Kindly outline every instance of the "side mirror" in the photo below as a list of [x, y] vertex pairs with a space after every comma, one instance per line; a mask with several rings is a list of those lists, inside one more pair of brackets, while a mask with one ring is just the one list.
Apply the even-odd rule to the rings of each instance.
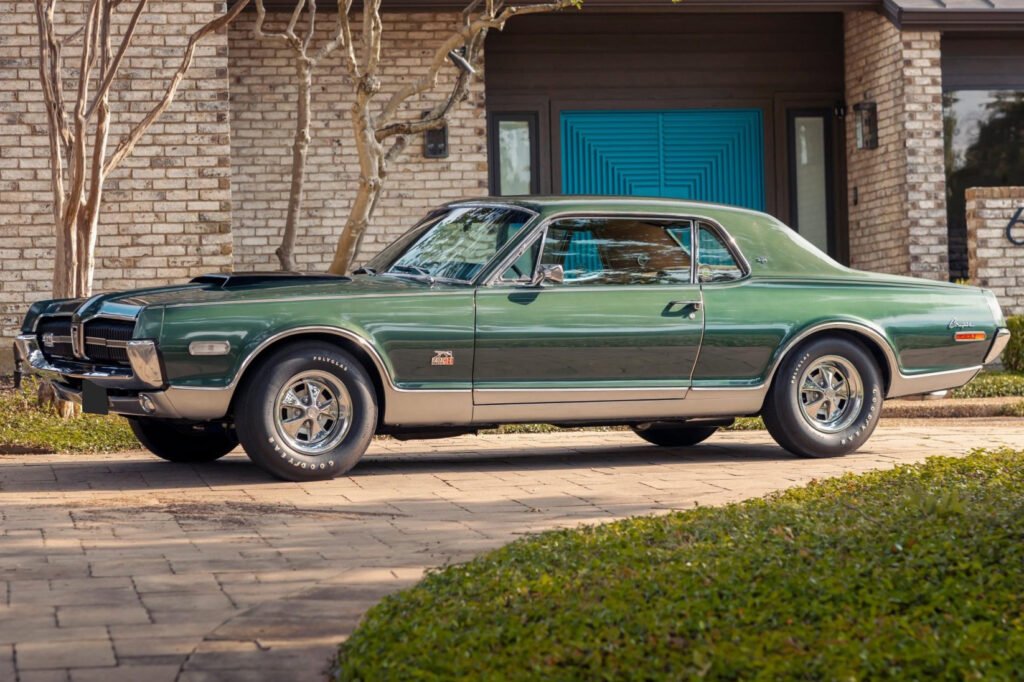
[[531, 283], [532, 286], [541, 286], [548, 283], [561, 285], [564, 281], [564, 269], [562, 265], [541, 265]]

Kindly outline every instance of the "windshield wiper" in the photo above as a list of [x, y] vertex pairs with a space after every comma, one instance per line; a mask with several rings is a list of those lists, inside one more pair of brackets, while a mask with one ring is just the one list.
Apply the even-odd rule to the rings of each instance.
[[436, 281], [434, 277], [427, 269], [417, 266], [411, 265], [395, 265], [384, 274], [393, 274], [401, 276], [411, 276], [418, 279], [423, 279], [432, 284]]
[[352, 274], [366, 274], [372, 276], [377, 275], [377, 270], [374, 268], [364, 266], [357, 269]]

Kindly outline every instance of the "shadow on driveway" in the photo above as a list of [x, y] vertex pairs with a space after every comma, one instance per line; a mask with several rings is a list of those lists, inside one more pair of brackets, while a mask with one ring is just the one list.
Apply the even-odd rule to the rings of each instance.
[[482, 452], [475, 451], [471, 442], [464, 448], [412, 452], [405, 450], [400, 454], [372, 451], [347, 475], [330, 482], [291, 483], [277, 480], [251, 463], [241, 450], [215, 462], [203, 464], [175, 464], [155, 458], [140, 461], [135, 453], [126, 453], [126, 459], [118, 460], [116, 455], [82, 455], [36, 464], [27, 456], [0, 456], [0, 491], [118, 491], [266, 486], [307, 486], [334, 485], [345, 479], [358, 485], [361, 478], [418, 475], [432, 475], [444, 480], [447, 474], [457, 477], [475, 473], [490, 474], [564, 471], [570, 477], [574, 471], [597, 470], [622, 470], [663, 465], [708, 466], [790, 460], [794, 458], [777, 446], [764, 444], [712, 443], [686, 448], [663, 448], [645, 445], [589, 445], [574, 447], [526, 447], [507, 451], [488, 448]]

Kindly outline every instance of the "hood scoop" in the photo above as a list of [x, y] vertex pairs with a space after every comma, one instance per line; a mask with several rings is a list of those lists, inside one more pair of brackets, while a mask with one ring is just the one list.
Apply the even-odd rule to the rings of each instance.
[[351, 281], [348, 277], [324, 273], [274, 272], [244, 272], [240, 273], [219, 273], [203, 275], [192, 279], [190, 283], [211, 285], [223, 289], [232, 289], [247, 286], [270, 283], [285, 283], [302, 282], [311, 283], [323, 281], [336, 281], [340, 282]]

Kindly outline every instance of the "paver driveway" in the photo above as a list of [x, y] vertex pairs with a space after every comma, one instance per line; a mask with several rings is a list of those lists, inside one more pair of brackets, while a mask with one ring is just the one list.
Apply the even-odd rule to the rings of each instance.
[[435, 442], [378, 442], [352, 476], [329, 482], [297, 484], [272, 481], [239, 454], [202, 467], [171, 465], [139, 452], [114, 455], [0, 456], [0, 680], [146, 680], [320, 680], [334, 645], [352, 631], [362, 613], [385, 594], [415, 582], [426, 568], [462, 561], [527, 532], [749, 498], [816, 478], [916, 461], [933, 454], [961, 454], [976, 446], [1024, 445], [1024, 420], [985, 420], [885, 422], [863, 451], [837, 460], [798, 460], [778, 448], [762, 433], [725, 433], [697, 448], [669, 450], [649, 446], [625, 432], [558, 433], [549, 435], [469, 437]]

